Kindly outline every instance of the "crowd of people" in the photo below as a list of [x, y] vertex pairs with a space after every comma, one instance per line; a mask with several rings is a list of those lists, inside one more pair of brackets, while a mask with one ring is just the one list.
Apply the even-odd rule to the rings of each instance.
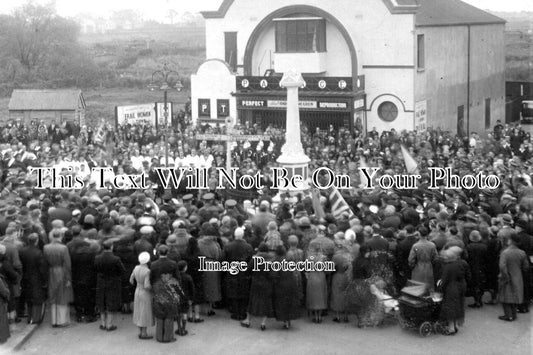
[[[381, 325], [398, 306], [392, 301], [411, 279], [425, 284], [428, 292], [443, 293], [440, 315], [446, 326], [444, 333], [452, 336], [465, 319], [465, 297], [472, 297], [472, 309], [502, 303], [504, 321], [514, 321], [519, 313], [528, 313], [531, 294], [530, 266], [533, 255], [533, 192], [530, 136], [517, 127], [498, 123], [493, 132], [483, 136], [473, 133], [464, 138], [435, 128], [424, 132], [360, 132], [331, 126], [326, 130], [302, 128], [302, 144], [311, 161], [309, 169], [325, 166], [352, 177], [353, 189], [340, 191], [351, 211], [337, 212], [328, 192], [292, 195], [267, 188], [242, 194], [214, 189], [188, 190], [183, 187], [166, 190], [156, 185], [152, 168], [163, 165], [208, 167], [226, 166], [226, 142], [196, 140], [196, 134], [223, 134], [224, 127], [199, 126], [181, 122], [163, 139], [154, 129], [145, 126], [95, 127], [33, 123], [27, 128], [22, 122], [9, 122], [0, 138], [1, 170], [0, 203], [0, 343], [9, 337], [9, 324], [18, 322], [41, 323], [47, 309], [53, 327], [69, 326], [72, 305], [77, 322], [98, 322], [102, 331], [116, 330], [116, 312], [133, 313], [133, 322], [139, 329], [139, 339], [152, 339], [151, 328], [155, 323], [155, 338], [161, 342], [171, 342], [187, 334], [187, 323], [200, 323], [223, 307], [244, 327], [250, 327], [258, 317], [260, 329], [266, 330], [268, 318], [275, 318], [286, 329], [307, 310], [308, 317], [316, 324], [331, 316], [334, 322], [348, 322], [352, 317], [360, 328]], [[278, 128], [244, 124], [236, 129], [244, 134], [267, 135], [270, 140], [232, 143], [232, 163], [242, 174], [264, 170], [266, 181], [284, 142], [284, 131]], [[382, 173], [399, 174], [407, 172], [400, 148], [404, 145], [417, 162], [423, 182], [417, 190], [363, 190], [358, 188], [360, 163], [382, 168]], [[503, 183], [495, 190], [427, 190], [425, 169], [432, 166], [451, 167], [456, 174], [479, 172], [498, 175]], [[255, 255], [271, 261], [332, 261], [336, 271], [250, 271], [236, 273], [201, 271], [201, 260], [251, 263]], [[110, 166], [117, 173], [146, 173], [154, 184], [154, 188], [125, 190], [97, 189], [88, 170], [97, 166]], [[36, 176], [26, 169], [36, 166], [74, 168], [69, 173], [82, 175], [88, 182], [79, 190], [35, 189]], [[164, 156], [167, 143], [171, 157]], [[487, 291], [491, 299], [482, 299]]]

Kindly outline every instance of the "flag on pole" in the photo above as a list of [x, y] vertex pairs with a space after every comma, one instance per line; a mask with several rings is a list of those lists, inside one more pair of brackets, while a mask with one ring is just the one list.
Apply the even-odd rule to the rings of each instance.
[[355, 216], [352, 210], [340, 193], [337, 188], [334, 187], [330, 189], [329, 199], [331, 204], [331, 211], [334, 217], [338, 218], [344, 213], [348, 213], [350, 219]]
[[417, 174], [419, 173], [418, 166], [417, 162], [415, 160], [409, 153], [407, 149], [402, 145], [401, 146], [402, 156], [403, 156], [406, 167], [408, 174]]

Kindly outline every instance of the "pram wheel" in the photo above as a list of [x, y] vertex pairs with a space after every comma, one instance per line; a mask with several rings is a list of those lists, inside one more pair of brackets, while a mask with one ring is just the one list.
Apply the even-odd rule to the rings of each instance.
[[419, 333], [422, 337], [426, 337], [430, 335], [432, 333], [433, 329], [433, 327], [431, 323], [429, 322], [424, 322], [420, 325], [419, 329]]

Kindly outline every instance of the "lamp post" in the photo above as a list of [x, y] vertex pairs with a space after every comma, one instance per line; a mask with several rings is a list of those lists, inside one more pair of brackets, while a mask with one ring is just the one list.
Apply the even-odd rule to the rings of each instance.
[[[148, 85], [149, 91], [162, 90], [164, 93], [164, 116], [163, 125], [162, 129], [158, 123], [158, 132], [163, 133], [165, 148], [165, 167], [168, 167], [168, 133], [169, 124], [168, 101], [167, 99], [168, 91], [174, 88], [179, 92], [184, 88], [179, 78], [179, 72], [169, 69], [168, 65], [165, 63], [162, 70], [153, 71], [150, 84]], [[157, 111], [157, 103], [156, 105], [156, 113]]]

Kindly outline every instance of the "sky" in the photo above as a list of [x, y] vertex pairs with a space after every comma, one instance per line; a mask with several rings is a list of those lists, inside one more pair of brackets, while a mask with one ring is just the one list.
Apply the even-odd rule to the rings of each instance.
[[[67, 17], [76, 15], [80, 13], [89, 13], [95, 16], [107, 17], [114, 11], [125, 9], [133, 9], [142, 13], [144, 18], [158, 19], [166, 13], [166, 9], [172, 8], [179, 13], [216, 10], [223, 0], [88, 0], [55, 0], [57, 11], [59, 15]], [[494, 11], [507, 11], [511, 12], [520, 11], [533, 11], [533, 0], [462, 0], [482, 9], [486, 9]], [[0, 0], [0, 13], [9, 13], [15, 8], [25, 3], [25, 0]], [[32, 0], [37, 3], [48, 3], [52, 0]]]

